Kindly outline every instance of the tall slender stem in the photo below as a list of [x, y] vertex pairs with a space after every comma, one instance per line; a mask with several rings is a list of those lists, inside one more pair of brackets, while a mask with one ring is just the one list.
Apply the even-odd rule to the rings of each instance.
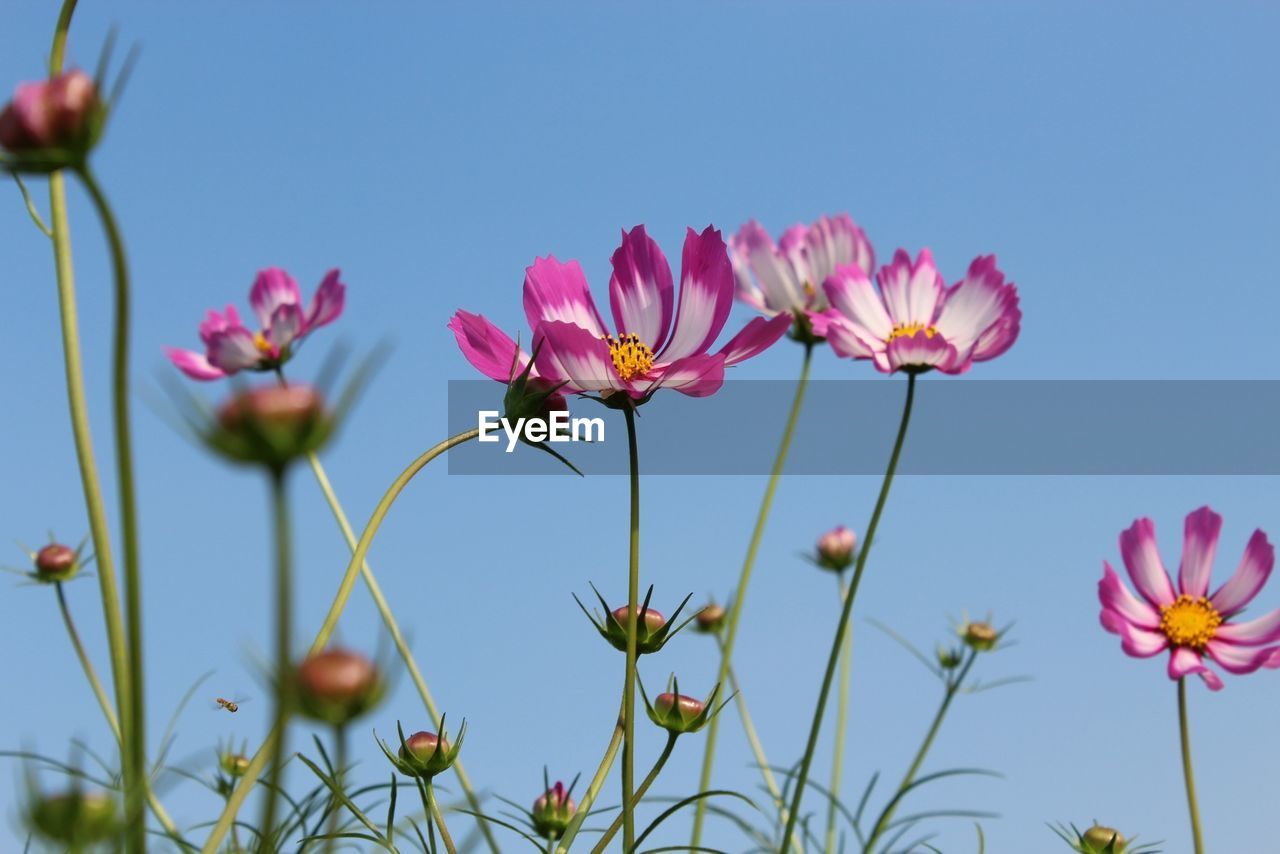
[[620, 706], [618, 718], [605, 752], [594, 776], [581, 800], [573, 817], [555, 848], [556, 854], [566, 854], [570, 847], [603, 786], [612, 767], [624, 737], [623, 710]]
[[[334, 727], [335, 756], [334, 773], [335, 788], [340, 792], [344, 791], [344, 777], [346, 769], [348, 750], [348, 742], [345, 725], [339, 724]], [[340, 815], [343, 805], [335, 792], [330, 803], [331, 813], [329, 819], [325, 849], [326, 854], [330, 854], [337, 850], [338, 842], [336, 836], [338, 832]]]
[[129, 348], [131, 313], [130, 277], [121, 233], [113, 212], [91, 170], [86, 166], [78, 170], [78, 174], [92, 201], [102, 223], [108, 242], [115, 282], [112, 376], [113, 422], [120, 510], [126, 615], [125, 623], [130, 675], [130, 720], [123, 752], [130, 754], [133, 767], [140, 772], [126, 789], [126, 831], [130, 850], [144, 851], [146, 846], [144, 773], [146, 768], [146, 717], [145, 713], [140, 562], [135, 479], [132, 445], [131, 402], [129, 387]]
[[[635, 792], [633, 798], [633, 807], [638, 805], [660, 773], [672, 753], [679, 734], [674, 732], [669, 732], [666, 744], [652, 768]], [[621, 813], [610, 825], [592, 850], [591, 854], [603, 854], [608, 844], [617, 833], [623, 823]]]
[[440, 832], [441, 838], [448, 854], [457, 854], [457, 850], [445, 823], [443, 814], [435, 797], [432, 781], [425, 781], [425, 789], [431, 813]]
[[93, 692], [102, 710], [115, 739], [119, 743], [121, 736], [119, 721], [82, 643], [69, 610], [62, 583], [55, 583], [57, 599], [71, 643]]
[[1189, 726], [1187, 711], [1185, 676], [1178, 680], [1177, 691], [1181, 750], [1183, 769], [1195, 854], [1203, 854], [1204, 850], [1192, 765]]
[[275, 689], [272, 732], [277, 735], [268, 776], [268, 791], [265, 796], [259, 829], [265, 839], [275, 841], [275, 821], [280, 787], [285, 761], [285, 738], [292, 705], [292, 658], [290, 644], [292, 632], [292, 580], [291, 527], [285, 473], [282, 468], [271, 472], [270, 487], [275, 549], [275, 582], [276, 634], [274, 676]]
[[[782, 475], [807, 388], [813, 352], [813, 344], [805, 343], [801, 370], [769, 480], [762, 499], [732, 602], [730, 602], [717, 682], [724, 685], [728, 675], [747, 588], [770, 512], [775, 492]], [[717, 714], [708, 724], [698, 792], [707, 791], [710, 787], [720, 718]], [[699, 799], [695, 807], [691, 846], [699, 847], [707, 806], [707, 799]]]
[[[837, 835], [838, 797], [841, 784], [843, 760], [845, 750], [853, 648], [853, 633], [850, 629], [846, 633], [840, 656], [835, 736], [830, 783], [825, 845], [826, 854], [833, 854], [836, 850]], [[842, 575], [839, 577], [839, 592], [841, 603], [848, 594]]]
[[623, 712], [624, 734], [622, 762], [622, 795], [623, 847], [628, 853], [633, 846], [635, 833], [633, 796], [634, 788], [635, 720], [635, 687], [638, 652], [637, 648], [639, 579], [639, 535], [640, 515], [639, 466], [634, 406], [624, 408], [628, 439], [630, 482], [630, 516], [627, 640], [623, 697]]
[[915, 393], [916, 375], [909, 372], [907, 389], [901, 421], [884, 479], [863, 542], [856, 559], [854, 572], [834, 637], [807, 742], [795, 783], [795, 787], [783, 839], [790, 837], [795, 829], [807, 780], [820, 731], [835, 669], [859, 585], [890, 490], [909, 424]]
[[[456, 435], [436, 445], [418, 457], [401, 473], [384, 494], [359, 539], [332, 606], [311, 647], [312, 653], [321, 650], [328, 642], [346, 605], [358, 574], [383, 520], [398, 497], [414, 476], [433, 460], [453, 447], [478, 436], [478, 429], [472, 429]], [[214, 854], [232, 825], [239, 810], [274, 751], [281, 730], [274, 726], [250, 762], [201, 849], [202, 854]]]
[[952, 701], [965, 680], [978, 654], [977, 650], [970, 650], [963, 664], [954, 676], [948, 678], [942, 701], [920, 746], [902, 780], [880, 815], [872, 832], [863, 850], [865, 854], [872, 854], [874, 845], [888, 829], [891, 819], [902, 796], [913, 782], [929, 751]]

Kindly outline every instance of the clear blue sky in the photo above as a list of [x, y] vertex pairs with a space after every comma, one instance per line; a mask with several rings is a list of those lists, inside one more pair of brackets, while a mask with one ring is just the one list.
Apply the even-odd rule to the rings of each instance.
[[[307, 377], [339, 338], [362, 350], [389, 338], [397, 349], [325, 461], [352, 518], [363, 521], [390, 478], [444, 431], [446, 380], [473, 376], [443, 325], [458, 306], [519, 328], [522, 269], [540, 253], [580, 259], [599, 289], [620, 228], [645, 222], [673, 258], [686, 225], [734, 228], [751, 216], [773, 229], [847, 209], [882, 253], [929, 245], [952, 278], [977, 254], [995, 251], [1022, 291], [1023, 337], [1004, 358], [973, 370], [981, 378], [1266, 378], [1274, 376], [1280, 130], [1274, 93], [1276, 10], [1268, 4], [785, 3], [497, 4], [409, 9], [408, 4], [86, 2], [75, 25], [69, 57], [91, 68], [110, 25], [143, 57], [95, 162], [123, 220], [137, 280], [136, 379], [154, 389], [165, 344], [191, 345], [204, 308], [243, 300], [256, 269], [281, 264], [310, 289], [329, 266], [341, 266], [350, 288], [346, 316], [311, 342], [291, 371]], [[937, 688], [908, 656], [864, 622], [871, 616], [930, 646], [962, 610], [1017, 620], [1018, 646], [982, 662], [984, 676], [1031, 674], [1036, 681], [959, 701], [929, 766], [982, 765], [1003, 771], [1005, 780], [941, 785], [919, 804], [994, 809], [989, 851], [1053, 851], [1045, 821], [1097, 819], [1188, 852], [1173, 691], [1160, 661], [1131, 661], [1098, 626], [1094, 585], [1122, 527], [1151, 514], [1173, 564], [1184, 513], [1207, 502], [1226, 516], [1219, 572], [1232, 568], [1254, 526], [1280, 534], [1275, 481], [1263, 478], [910, 478], [897, 483], [858, 605], [850, 788], [878, 769], [896, 778], [925, 728]], [[537, 796], [543, 762], [559, 777], [593, 769], [615, 713], [622, 660], [597, 640], [568, 596], [593, 581], [615, 599], [625, 591], [625, 479], [446, 477], [443, 466], [419, 479], [396, 507], [370, 556], [444, 708], [471, 723], [464, 760], [484, 787], [523, 802]], [[270, 704], [254, 677], [253, 653], [270, 647], [265, 489], [258, 479], [209, 459], [140, 405], [138, 423], [152, 733], [195, 677], [218, 672], [180, 722], [177, 755], [198, 765], [219, 738], [261, 733]], [[0, 539], [38, 540], [49, 526], [71, 539], [86, 531], [62, 391], [51, 256], [11, 185], [0, 189], [0, 335], [8, 367], [1, 373]], [[834, 582], [795, 557], [828, 526], [864, 527], [876, 479], [833, 477], [784, 481], [749, 597], [738, 663], [769, 756], [784, 764], [799, 756], [836, 614]], [[1229, 679], [1220, 695], [1192, 686], [1195, 755], [1206, 831], [1214, 850], [1260, 851], [1271, 842], [1280, 673]], [[62, 754], [73, 735], [108, 751], [109, 737], [64, 637], [50, 590], [10, 587], [0, 599], [3, 744]], [[666, 607], [687, 593], [725, 592], [734, 582], [764, 478], [667, 478], [644, 482], [644, 575]], [[98, 228], [78, 191], [71, 201], [91, 402], [100, 454], [107, 460], [108, 273]], [[292, 484], [300, 519], [299, 643], [314, 631], [347, 559], [316, 487], [302, 471]], [[57, 7], [50, 1], [11, 4], [0, 32], [0, 83], [39, 75]], [[709, 640], [681, 636], [643, 671], [654, 685], [674, 668], [689, 688], [710, 688], [715, 657]], [[368, 720], [382, 732], [424, 725], [411, 685], [401, 679], [391, 700]], [[716, 783], [754, 786], [744, 739], [728, 717]], [[379, 622], [361, 589], [340, 628], [343, 642], [373, 649]], [[696, 735], [682, 743], [658, 789], [690, 792], [703, 745]], [[105, 669], [94, 581], [71, 586], [73, 606]], [[791, 378], [800, 356], [784, 342], [736, 376]], [[209, 818], [216, 804], [185, 783], [165, 796], [182, 822]], [[972, 829], [964, 821], [938, 824], [943, 851], [972, 851]], [[814, 372], [823, 379], [871, 374], [822, 352]], [[13, 827], [19, 767], [0, 771], [6, 827]], [[208, 708], [210, 698], [233, 691], [255, 697], [235, 718]], [[385, 774], [369, 735], [360, 736], [364, 771]], [[742, 838], [716, 825], [708, 841], [736, 851]], [[860, 424], [831, 428], [831, 443], [859, 442]], [[757, 430], [778, 431], [783, 413], [760, 412]], [[1257, 607], [1280, 604], [1276, 582]], [[1179, 411], [1151, 412], [1153, 429]], [[643, 727], [646, 755], [661, 739]]]

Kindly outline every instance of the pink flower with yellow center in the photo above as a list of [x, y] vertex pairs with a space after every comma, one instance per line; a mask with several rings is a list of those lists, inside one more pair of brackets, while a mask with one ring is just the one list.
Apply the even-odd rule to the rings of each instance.
[[825, 313], [830, 306], [822, 285], [841, 266], [854, 265], [869, 274], [874, 270], [874, 251], [863, 230], [846, 213], [835, 216], [823, 216], [808, 226], [797, 224], [786, 230], [776, 244], [768, 232], [755, 220], [748, 221], [730, 240], [731, 256], [737, 284], [737, 299], [768, 316], [784, 313], [807, 316], [816, 335], [823, 336], [827, 320]]
[[1275, 562], [1274, 548], [1262, 530], [1256, 530], [1248, 541], [1244, 556], [1231, 578], [1210, 595], [1210, 578], [1223, 518], [1206, 506], [1186, 516], [1183, 552], [1176, 586], [1163, 566], [1155, 540], [1154, 523], [1148, 518], [1138, 519], [1120, 535], [1119, 543], [1124, 567], [1140, 596], [1133, 595], [1110, 565], [1104, 561], [1104, 575], [1098, 586], [1102, 627], [1121, 637], [1122, 649], [1131, 656], [1146, 658], [1169, 650], [1168, 676], [1174, 681], [1192, 673], [1200, 675], [1211, 690], [1222, 689], [1222, 680], [1204, 661], [1206, 656], [1229, 673], [1246, 674], [1263, 667], [1280, 669], [1280, 608], [1250, 621], [1236, 620], [1267, 581]]
[[341, 281], [339, 270], [333, 269], [326, 274], [308, 306], [304, 310], [298, 284], [288, 273], [278, 268], [268, 268], [259, 273], [252, 287], [249, 300], [260, 325], [256, 333], [244, 325], [235, 307], [229, 304], [223, 314], [211, 309], [199, 327], [199, 335], [205, 346], [204, 353], [169, 347], [165, 348], [166, 356], [186, 375], [197, 380], [216, 380], [245, 370], [262, 371], [276, 370], [292, 356], [300, 342], [311, 332], [336, 320], [344, 310], [345, 286]]
[[538, 376], [563, 385], [566, 392], [599, 394], [602, 399], [621, 394], [641, 404], [660, 388], [671, 388], [694, 397], [713, 395], [723, 384], [724, 369], [761, 353], [786, 333], [792, 317], [755, 318], [717, 352], [708, 352], [725, 326], [733, 301], [733, 274], [722, 234], [710, 226], [699, 234], [689, 228], [683, 250], [680, 293], [677, 303], [671, 269], [658, 244], [647, 235], [642, 225], [623, 233], [622, 243], [612, 256], [613, 274], [609, 283], [610, 301], [616, 331], [608, 330], [591, 296], [584, 273], [576, 261], [561, 263], [553, 257], [538, 260], [525, 272], [524, 305], [530, 326], [534, 329], [534, 363]]
[[898, 371], [920, 373], [934, 368], [951, 375], [965, 372], [975, 362], [993, 359], [1010, 348], [1019, 334], [1021, 317], [1015, 285], [1006, 282], [992, 255], [974, 259], [964, 280], [947, 288], [928, 249], [923, 249], [914, 262], [904, 250], [898, 250], [892, 262], [877, 271], [874, 285], [866, 272], [856, 265], [841, 266], [823, 285], [832, 307], [827, 313], [826, 336], [838, 356], [872, 360], [878, 370], [887, 373]]

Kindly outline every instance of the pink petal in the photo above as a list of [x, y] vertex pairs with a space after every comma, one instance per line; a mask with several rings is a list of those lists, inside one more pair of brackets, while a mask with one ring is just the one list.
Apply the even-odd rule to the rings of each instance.
[[1098, 596], [1103, 607], [1114, 611], [1136, 626], [1151, 630], [1159, 629], [1160, 615], [1158, 611], [1131, 593], [1111, 566], [1104, 560], [1104, 575], [1098, 584]]
[[814, 288], [820, 288], [827, 278], [835, 274], [839, 266], [854, 265], [869, 273], [874, 270], [874, 252], [862, 229], [846, 213], [835, 216], [822, 216], [807, 229], [805, 236], [805, 256], [809, 281]]
[[214, 334], [225, 332], [231, 329], [245, 329], [236, 308], [232, 305], [227, 305], [224, 315], [214, 310], [208, 311], [205, 319], [198, 328], [200, 338], [207, 346]]
[[285, 271], [279, 268], [271, 267], [259, 272], [252, 287], [249, 299], [263, 329], [269, 327], [273, 317], [281, 305], [300, 306], [302, 300], [296, 281]]
[[1179, 587], [1182, 593], [1194, 597], [1201, 597], [1207, 594], [1217, 545], [1222, 525], [1222, 517], [1206, 506], [1194, 511], [1187, 516], [1185, 522], [1183, 551], [1179, 573]]
[[855, 265], [844, 265], [837, 268], [834, 274], [826, 279], [822, 286], [832, 306], [845, 317], [864, 330], [873, 338], [883, 342], [889, 338], [893, 328], [893, 324], [882, 298], [863, 269]]
[[1210, 597], [1212, 604], [1225, 617], [1237, 612], [1250, 602], [1262, 588], [1273, 569], [1275, 558], [1274, 548], [1262, 530], [1255, 530], [1247, 545], [1243, 557], [1233, 576]]
[[655, 352], [662, 347], [671, 323], [674, 300], [674, 287], [670, 267], [658, 244], [648, 236], [643, 225], [638, 225], [629, 232], [623, 232], [622, 243], [612, 256], [613, 273], [610, 282], [610, 299], [614, 320], [619, 334], [635, 334]]
[[883, 352], [883, 343], [877, 340], [864, 329], [856, 325], [833, 309], [824, 314], [826, 321], [825, 337], [836, 354], [841, 357], [860, 359], [872, 358], [877, 352]]
[[208, 348], [208, 360], [212, 365], [228, 374], [233, 374], [239, 371], [254, 368], [260, 363], [262, 354], [255, 343], [253, 335], [243, 328], [235, 328], [212, 335]]
[[1163, 633], [1149, 631], [1132, 624], [1116, 611], [1104, 608], [1100, 615], [1100, 621], [1104, 629], [1121, 637], [1123, 651], [1133, 657], [1144, 658], [1153, 656], [1168, 648], [1168, 640]]
[[905, 251], [899, 249], [895, 254], [893, 261], [878, 271], [877, 278], [889, 314], [894, 324], [917, 324], [928, 326], [934, 323], [936, 311], [944, 291], [944, 282], [935, 265], [930, 250], [922, 248], [914, 264]]
[[721, 354], [697, 354], [676, 361], [655, 370], [659, 375], [657, 380], [645, 390], [646, 396], [659, 388], [671, 388], [693, 397], [704, 397], [713, 394], [723, 386], [725, 359]]
[[1280, 641], [1280, 609], [1276, 609], [1261, 617], [1249, 621], [1225, 623], [1217, 628], [1214, 639], [1244, 646], [1255, 646]]
[[[730, 243], [739, 265], [739, 294], [741, 299], [744, 291], [759, 293], [757, 300], [769, 312], [786, 312], [805, 307], [807, 300], [803, 287], [790, 263], [782, 254], [767, 231], [754, 219], [747, 223], [731, 238]], [[758, 283], [758, 287], [742, 280], [742, 267], [750, 269]]]
[[560, 321], [575, 324], [597, 338], [603, 338], [606, 334], [603, 321], [590, 294], [585, 276], [578, 261], [563, 263], [549, 255], [546, 259], [539, 258], [527, 269], [524, 285], [524, 306], [530, 327], [535, 329], [544, 321]]
[[575, 324], [562, 321], [544, 321], [535, 329], [534, 338], [535, 366], [540, 376], [553, 382], [565, 384], [565, 392], [609, 392], [617, 390], [634, 392], [634, 386], [621, 380], [616, 373], [607, 342]]
[[771, 318], [758, 317], [753, 319], [719, 351], [726, 366], [735, 365], [755, 356], [771, 346], [787, 333], [793, 320], [789, 314], [779, 314]]
[[953, 342], [960, 353], [970, 353], [974, 361], [985, 361], [999, 355], [1012, 346], [1017, 337], [1021, 316], [1016, 289], [1012, 284], [1006, 284], [1003, 273], [998, 269], [994, 255], [978, 257], [971, 264], [965, 279], [947, 291], [935, 325], [940, 332]]
[[192, 351], [169, 347], [165, 347], [164, 351], [166, 355], [177, 368], [189, 377], [196, 380], [205, 381], [219, 379], [226, 376], [225, 372], [213, 366], [204, 355]]
[[303, 336], [307, 330], [304, 325], [304, 320], [301, 309], [298, 305], [290, 304], [282, 304], [276, 310], [266, 327], [265, 334], [266, 339], [273, 347], [277, 353], [282, 351], [294, 341]]
[[482, 316], [458, 310], [448, 324], [448, 328], [454, 333], [458, 346], [469, 363], [484, 375], [500, 382], [507, 383], [516, 375], [522, 372], [528, 360], [527, 355], [519, 349], [515, 341]]
[[725, 244], [719, 232], [709, 225], [700, 235], [688, 228], [682, 256], [682, 276], [678, 306], [671, 337], [658, 359], [669, 364], [686, 356], [706, 353], [723, 328], [733, 303], [733, 276]]
[[1133, 523], [1131, 527], [1120, 534], [1119, 545], [1126, 569], [1138, 592], [1151, 604], [1158, 607], [1172, 603], [1176, 598], [1176, 593], [1162, 563], [1155, 541], [1154, 524], [1150, 518], [1140, 518]]
[[904, 335], [895, 338], [885, 346], [885, 354], [890, 372], [905, 368], [924, 368], [935, 367], [943, 372], [952, 373], [962, 372], [967, 365], [957, 365], [958, 354], [954, 346], [940, 335], [929, 335], [926, 331], [922, 330], [908, 336]]
[[1221, 690], [1223, 684], [1219, 676], [1202, 663], [1201, 657], [1194, 650], [1184, 647], [1179, 647], [1174, 649], [1169, 661], [1168, 670], [1169, 678], [1175, 680], [1194, 673], [1200, 675], [1210, 690], [1216, 691]]
[[1280, 662], [1273, 663], [1280, 646], [1276, 646], [1253, 649], [1234, 645], [1216, 638], [1208, 643], [1206, 649], [1209, 655], [1224, 669], [1234, 674], [1242, 675], [1254, 672], [1261, 667], [1277, 667]]
[[340, 281], [340, 270], [336, 268], [327, 272], [314, 295], [306, 316], [305, 327], [307, 331], [327, 325], [337, 319], [344, 309], [346, 285]]

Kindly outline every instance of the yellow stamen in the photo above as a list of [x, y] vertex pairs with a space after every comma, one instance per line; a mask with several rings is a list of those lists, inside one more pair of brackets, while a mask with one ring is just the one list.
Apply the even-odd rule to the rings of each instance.
[[1179, 596], [1173, 603], [1160, 608], [1161, 614], [1160, 628], [1172, 644], [1202, 650], [1214, 636], [1217, 628], [1222, 622], [1222, 617], [1206, 597], [1192, 597], [1184, 594]]
[[273, 348], [263, 332], [260, 331], [254, 334], [253, 342], [256, 348], [264, 354], [270, 354]]
[[616, 339], [611, 336], [604, 337], [609, 345], [611, 358], [619, 377], [624, 381], [628, 381], [649, 371], [653, 367], [654, 355], [651, 349], [634, 334], [625, 334]]
[[899, 323], [894, 326], [889, 335], [887, 341], [891, 341], [900, 337], [911, 337], [922, 331], [925, 333], [926, 337], [931, 338], [938, 334], [935, 326], [926, 326], [920, 323]]

